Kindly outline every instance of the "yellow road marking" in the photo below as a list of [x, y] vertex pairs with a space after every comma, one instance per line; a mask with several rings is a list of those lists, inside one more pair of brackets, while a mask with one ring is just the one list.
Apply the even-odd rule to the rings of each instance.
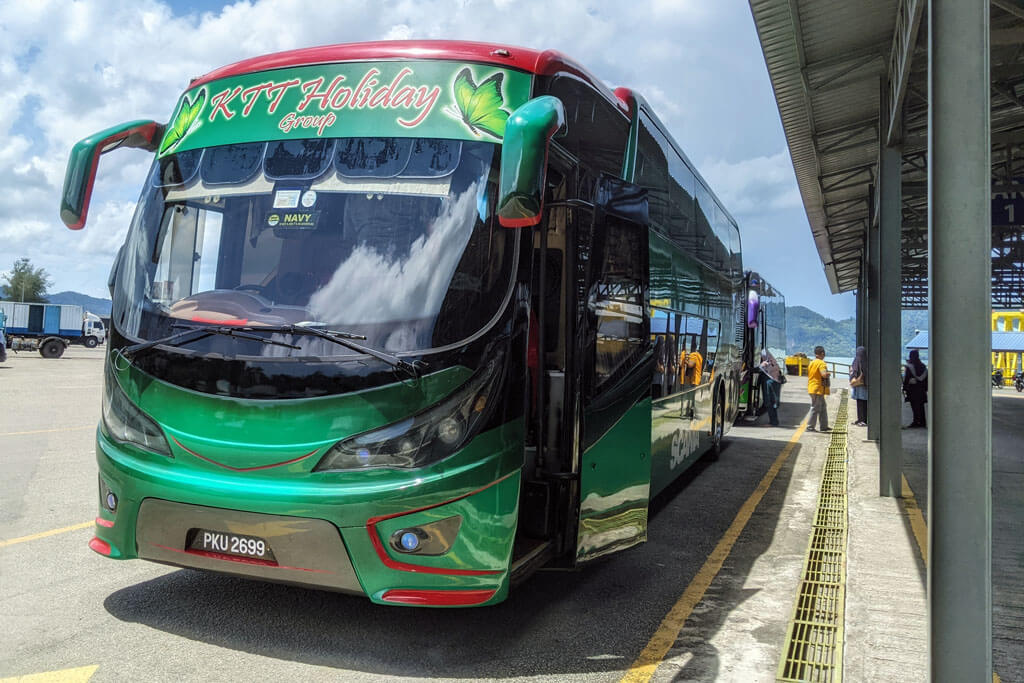
[[706, 591], [721, 568], [757, 506], [770, 487], [774, 479], [806, 429], [807, 424], [804, 420], [737, 514], [732, 523], [687, 588], [666, 616], [648, 643], [622, 679], [622, 683], [647, 683], [669, 650], [676, 641], [687, 619], [703, 597]]
[[5, 436], [27, 435], [31, 434], [50, 433], [69, 431], [91, 430], [96, 428], [96, 425], [87, 425], [89, 426], [84, 426], [60, 428], [37, 430], [14, 432], [10, 432], [0, 433], [0, 437]]
[[72, 531], [80, 530], [94, 525], [95, 521], [91, 521], [83, 523], [42, 532], [26, 536], [0, 541], [0, 548], [24, 542], [35, 540], [46, 537]]
[[[905, 476], [901, 474], [902, 484], [902, 497], [910, 522], [912, 531], [923, 560], [927, 566], [928, 543], [927, 526], [912, 490]], [[1001, 679], [996, 672], [993, 672], [992, 683], [1001, 683]]]
[[95, 665], [82, 667], [50, 672], [33, 674], [17, 677], [12, 677], [0, 679], [0, 683], [87, 683], [99, 667]]
[[927, 564], [928, 547], [927, 526], [912, 490], [905, 476], [901, 474], [902, 484], [902, 497], [914, 537], [923, 560]]

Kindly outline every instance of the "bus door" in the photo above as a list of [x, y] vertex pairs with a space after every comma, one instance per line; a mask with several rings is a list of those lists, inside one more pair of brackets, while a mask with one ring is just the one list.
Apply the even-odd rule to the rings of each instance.
[[[577, 563], [646, 541], [650, 486], [651, 384], [655, 366], [648, 305], [648, 216], [646, 191], [633, 184], [605, 175], [598, 183], [592, 226], [588, 236], [580, 235], [578, 253], [586, 255], [586, 267], [581, 269], [584, 286], [575, 288], [585, 312], [577, 338], [579, 346], [577, 369], [580, 379], [579, 441], [577, 447], [579, 482], [579, 514], [576, 549]], [[589, 237], [589, 250], [581, 243]]]

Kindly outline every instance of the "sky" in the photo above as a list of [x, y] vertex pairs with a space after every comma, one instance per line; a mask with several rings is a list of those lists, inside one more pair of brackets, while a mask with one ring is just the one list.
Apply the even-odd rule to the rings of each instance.
[[190, 79], [244, 58], [300, 47], [384, 39], [441, 39], [482, 41], [564, 52], [610, 86], [627, 86], [644, 95], [741, 227], [744, 268], [756, 270], [786, 295], [786, 301], [838, 319], [854, 316], [853, 295], [831, 295], [810, 233], [749, 6], [743, 0], [634, 0], [628, 3], [534, 0], [339, 0], [314, 4], [295, 0], [246, 0], [241, 2], [122, 0], [0, 0], [0, 89], [8, 94], [8, 106], [0, 108], [0, 171], [0, 274], [8, 272], [17, 258], [26, 257], [51, 275], [51, 292], [71, 290], [106, 299], [109, 267], [124, 238], [152, 153], [121, 149], [101, 158], [86, 228], [69, 231], [59, 219], [60, 195], [69, 149], [78, 140], [123, 121], [146, 118], [165, 123]]

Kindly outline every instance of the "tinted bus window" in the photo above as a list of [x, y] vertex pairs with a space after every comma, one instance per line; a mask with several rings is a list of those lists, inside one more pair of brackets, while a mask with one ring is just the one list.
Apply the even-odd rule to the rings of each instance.
[[589, 306], [596, 323], [596, 351], [593, 386], [596, 390], [620, 377], [642, 353], [644, 346], [646, 308], [644, 300], [644, 276], [643, 239], [638, 227], [609, 216], [606, 223], [605, 245], [599, 270], [590, 293]]
[[648, 190], [649, 213], [652, 227], [662, 233], [669, 233], [669, 179], [668, 162], [665, 155], [665, 149], [655, 136], [657, 132], [646, 116], [641, 116], [641, 124], [639, 132], [636, 174], [636, 183]]
[[698, 183], [696, 187], [697, 204], [696, 211], [696, 249], [695, 254], [698, 258], [717, 270], [723, 269], [725, 265], [724, 250], [715, 232], [715, 204], [710, 193], [703, 185]]
[[545, 93], [560, 98], [565, 109], [567, 130], [564, 136], [557, 138], [557, 142], [579, 159], [581, 164], [593, 170], [595, 176], [602, 172], [617, 177], [621, 177], [626, 143], [629, 131], [629, 122], [619, 110], [600, 93], [571, 76], [561, 75], [550, 80]]

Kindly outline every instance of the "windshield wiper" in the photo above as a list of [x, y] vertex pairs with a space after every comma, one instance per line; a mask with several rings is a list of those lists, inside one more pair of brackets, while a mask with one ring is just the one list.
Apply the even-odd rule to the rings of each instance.
[[230, 326], [209, 326], [201, 327], [197, 326], [173, 325], [172, 328], [186, 328], [181, 331], [159, 339], [131, 345], [120, 349], [120, 354], [130, 360], [134, 355], [159, 345], [179, 346], [188, 343], [216, 335], [221, 335], [246, 339], [257, 341], [266, 345], [284, 346], [293, 349], [300, 349], [299, 346], [271, 339], [249, 332], [254, 329], [266, 329], [261, 328]]
[[300, 324], [293, 325], [271, 326], [272, 331], [312, 335], [335, 343], [354, 351], [368, 355], [383, 361], [399, 371], [414, 379], [420, 377], [420, 372], [429, 366], [422, 361], [409, 362], [390, 354], [357, 343], [352, 340], [366, 340], [365, 335], [358, 335], [339, 331], [322, 329], [318, 324]]
[[204, 327], [177, 325], [172, 327], [182, 327], [186, 329], [163, 338], [127, 346], [120, 350], [121, 355], [130, 360], [132, 356], [159, 345], [178, 346], [215, 335], [229, 336], [253, 340], [264, 344], [280, 346], [300, 350], [300, 346], [267, 338], [254, 332], [287, 333], [295, 335], [310, 335], [327, 340], [357, 352], [379, 359], [412, 378], [418, 378], [422, 370], [427, 369], [427, 364], [422, 361], [409, 362], [390, 354], [357, 343], [353, 340], [365, 340], [366, 336], [331, 330], [326, 330], [316, 325], [308, 324], [253, 326], [214, 326]]

